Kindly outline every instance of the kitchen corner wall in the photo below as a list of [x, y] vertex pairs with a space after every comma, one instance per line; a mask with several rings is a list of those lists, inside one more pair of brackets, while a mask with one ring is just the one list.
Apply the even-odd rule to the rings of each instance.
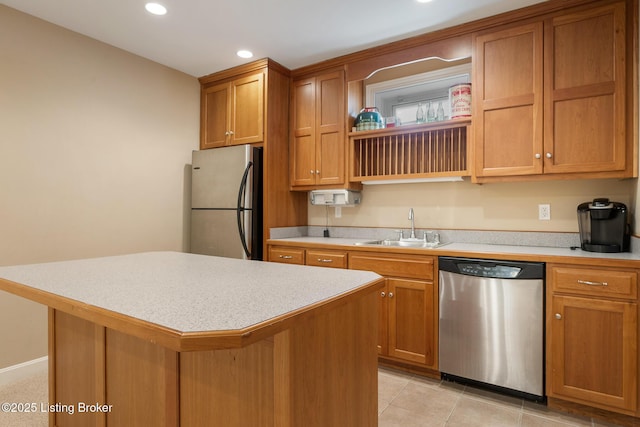
[[[198, 148], [199, 112], [199, 82], [195, 78], [1, 5], [0, 7], [0, 265], [22, 264], [146, 251], [187, 249], [191, 151]], [[0, 291], [0, 368], [47, 355], [47, 308]]]
[[[605, 197], [626, 204], [631, 212], [635, 212], [636, 194], [636, 179], [621, 180], [588, 180], [494, 183], [479, 185], [468, 181], [458, 182], [401, 184], [369, 186], [364, 186], [361, 206], [342, 208], [341, 218], [336, 218], [334, 208], [318, 206], [309, 206], [309, 225], [325, 226], [327, 211], [329, 226], [409, 228], [408, 209], [412, 207], [415, 213], [415, 224], [417, 228], [472, 230], [534, 231], [555, 232], [578, 232], [577, 215], [576, 211], [578, 204], [599, 197]], [[551, 220], [538, 220], [538, 204], [551, 204]]]

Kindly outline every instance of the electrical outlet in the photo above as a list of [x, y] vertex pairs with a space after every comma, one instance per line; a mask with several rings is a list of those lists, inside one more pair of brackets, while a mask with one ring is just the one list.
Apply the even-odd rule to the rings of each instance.
[[341, 218], [342, 214], [341, 216], [341, 208], [340, 206], [336, 206], [335, 209], [335, 218]]
[[539, 220], [550, 220], [551, 218], [551, 212], [550, 205], [548, 204], [539, 204], [538, 206]]

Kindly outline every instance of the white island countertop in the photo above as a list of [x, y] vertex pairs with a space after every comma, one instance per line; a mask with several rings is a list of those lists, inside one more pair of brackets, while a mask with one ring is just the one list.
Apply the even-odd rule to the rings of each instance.
[[[371, 272], [299, 266], [207, 256], [175, 252], [151, 252], [130, 255], [16, 266], [0, 267], [0, 289], [16, 294], [109, 327], [128, 325], [129, 329], [141, 328], [140, 334], [154, 340], [154, 328], [179, 340], [191, 336], [212, 340], [216, 337], [244, 338], [261, 329], [294, 319], [305, 312], [335, 302], [343, 297], [364, 292], [370, 292], [382, 286], [381, 276]], [[236, 343], [230, 347], [245, 345]]]

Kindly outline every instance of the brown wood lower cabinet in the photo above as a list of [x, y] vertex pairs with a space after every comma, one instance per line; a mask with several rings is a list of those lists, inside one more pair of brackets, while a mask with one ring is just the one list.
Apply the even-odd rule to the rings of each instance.
[[434, 270], [435, 257], [431, 256], [396, 254], [380, 252], [366, 252], [344, 251], [333, 249], [269, 245], [269, 261], [284, 263], [373, 271], [385, 277], [385, 287], [379, 294], [378, 353], [382, 358], [436, 371], [437, 367], [436, 355], [437, 351], [437, 287]]
[[349, 253], [349, 268], [374, 271], [386, 277], [386, 288], [380, 293], [379, 308], [379, 354], [383, 357], [436, 369], [436, 326], [437, 312], [434, 305], [436, 301], [434, 279], [434, 258], [427, 256], [399, 255], [386, 255], [371, 253]]
[[[622, 425], [636, 425], [640, 412], [638, 343], [640, 339], [638, 296], [638, 270], [632, 266], [613, 267], [600, 261], [590, 266], [580, 259], [574, 264], [563, 264], [547, 260], [546, 281], [546, 392], [549, 406], [571, 412], [607, 419]], [[281, 246], [270, 245], [270, 257], [271, 261], [321, 265], [332, 264], [344, 268], [373, 271], [385, 277], [385, 287], [378, 293], [378, 353], [380, 361], [411, 368], [428, 374], [437, 374], [438, 310], [437, 256], [385, 252], [381, 250], [341, 250], [337, 247], [330, 248]]]
[[433, 283], [425, 281], [394, 278], [387, 278], [388, 328], [388, 341], [387, 354], [393, 357], [430, 366], [434, 363], [433, 356], [434, 352], [433, 331], [433, 300], [431, 296], [433, 292]]
[[637, 272], [632, 270], [595, 269], [572, 266], [550, 264], [547, 271], [548, 287], [547, 331], [547, 395], [553, 399], [561, 399], [634, 416], [637, 410], [638, 338]]

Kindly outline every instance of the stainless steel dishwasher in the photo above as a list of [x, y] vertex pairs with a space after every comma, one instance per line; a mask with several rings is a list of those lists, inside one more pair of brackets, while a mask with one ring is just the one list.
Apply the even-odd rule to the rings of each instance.
[[443, 257], [439, 257], [439, 369], [444, 379], [462, 382], [475, 382], [495, 387], [503, 391], [535, 400], [544, 400], [544, 263], [538, 263]]

